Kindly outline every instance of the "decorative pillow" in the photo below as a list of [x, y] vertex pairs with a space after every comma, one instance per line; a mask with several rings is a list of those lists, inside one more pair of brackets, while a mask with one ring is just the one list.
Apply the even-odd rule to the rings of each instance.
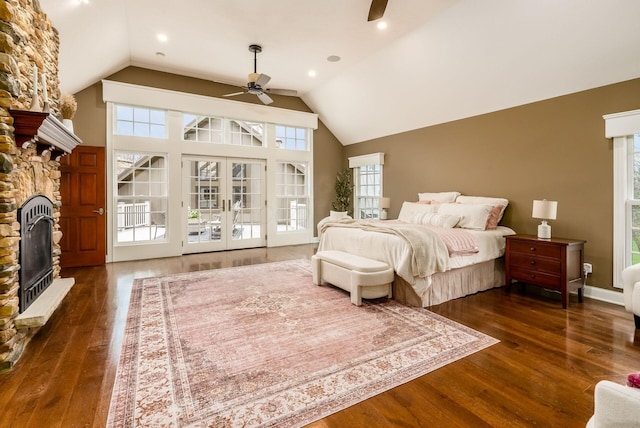
[[627, 385], [631, 387], [638, 388], [640, 388], [640, 372], [636, 372], [638, 373], [630, 373], [627, 378]]
[[415, 212], [412, 218], [412, 223], [419, 224], [427, 225], [445, 228], [452, 228], [456, 226], [460, 220], [459, 216], [436, 214], [438, 213], [419, 212]]
[[438, 213], [456, 216], [460, 217], [457, 227], [478, 230], [485, 230], [489, 218], [493, 209], [493, 205], [474, 204], [444, 203], [439, 205]]
[[502, 214], [504, 210], [504, 206], [502, 205], [494, 205], [486, 225], [486, 230], [492, 230], [496, 229]]
[[424, 204], [404, 201], [402, 206], [400, 212], [398, 216], [398, 220], [409, 223], [412, 223], [413, 215], [418, 212], [425, 213], [433, 213], [437, 212], [439, 205]]
[[496, 225], [499, 223], [503, 216], [506, 208], [508, 206], [509, 200], [504, 198], [489, 197], [477, 196], [467, 196], [461, 195], [456, 198], [455, 202], [462, 204], [483, 204], [495, 206], [499, 205], [503, 206], [497, 218]]
[[460, 194], [459, 192], [438, 192], [434, 193], [418, 193], [418, 201], [431, 201], [432, 204], [433, 201], [441, 203], [447, 203], [454, 202]]

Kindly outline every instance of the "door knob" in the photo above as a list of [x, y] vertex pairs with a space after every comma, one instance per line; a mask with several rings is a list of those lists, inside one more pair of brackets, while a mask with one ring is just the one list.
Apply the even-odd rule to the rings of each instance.
[[97, 210], [94, 210], [91, 212], [96, 213], [100, 215], [103, 215], [104, 213], [104, 209], [102, 207]]

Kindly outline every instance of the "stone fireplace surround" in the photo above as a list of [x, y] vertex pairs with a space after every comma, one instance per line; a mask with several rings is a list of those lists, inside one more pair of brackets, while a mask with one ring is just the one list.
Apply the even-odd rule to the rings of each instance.
[[[60, 95], [58, 73], [59, 36], [36, 0], [0, 0], [0, 372], [11, 369], [22, 354], [28, 342], [48, 318], [73, 284], [73, 279], [60, 279], [59, 257], [61, 233], [59, 223], [61, 201], [59, 161], [61, 155], [70, 152], [70, 147], [81, 142], [55, 118], [59, 111]], [[54, 285], [50, 286], [27, 310], [35, 309], [36, 315], [29, 318], [19, 312], [19, 253], [20, 227], [17, 216], [17, 209], [30, 197], [37, 194], [44, 195], [53, 202], [53, 255]], [[25, 118], [19, 116], [31, 107], [33, 88], [32, 72], [34, 64], [47, 81], [50, 114], [42, 113], [27, 114], [32, 120], [35, 116], [41, 123], [35, 127], [25, 126]], [[34, 109], [42, 110], [44, 95], [38, 87], [40, 104]]]

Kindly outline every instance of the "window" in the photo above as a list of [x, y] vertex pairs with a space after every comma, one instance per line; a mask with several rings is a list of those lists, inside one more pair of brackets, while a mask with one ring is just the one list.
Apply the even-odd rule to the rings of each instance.
[[306, 129], [302, 128], [288, 127], [280, 125], [276, 125], [276, 144], [278, 148], [290, 150], [306, 151], [308, 148], [306, 134]]
[[308, 193], [307, 164], [300, 162], [278, 162], [276, 174], [276, 202], [277, 230], [283, 232], [305, 230], [308, 228], [308, 204], [309, 200]]
[[166, 138], [166, 112], [162, 110], [123, 105], [116, 105], [116, 134], [120, 135], [141, 137]]
[[252, 146], [263, 146], [264, 130], [264, 124], [252, 122], [236, 120], [231, 120], [229, 123], [230, 128], [229, 137], [229, 144], [235, 145]]
[[627, 170], [629, 175], [628, 180], [627, 208], [626, 213], [627, 237], [625, 262], [625, 266], [640, 263], [640, 134], [636, 134], [628, 138], [628, 158], [629, 162]]
[[613, 221], [614, 225], [613, 236], [613, 286], [622, 288], [621, 274], [622, 270], [631, 264], [640, 263], [640, 252], [638, 246], [640, 242], [640, 110], [617, 113], [604, 116], [605, 122], [605, 136], [613, 139], [614, 181], [613, 204]]
[[354, 169], [354, 218], [359, 219], [379, 219], [381, 211], [380, 204], [380, 199], [383, 195], [382, 191], [384, 155], [382, 152], [376, 154], [366, 155], [349, 158], [349, 167]]
[[166, 156], [161, 154], [138, 153], [119, 151], [115, 153], [116, 188], [116, 243], [123, 243], [160, 240], [166, 239], [167, 188], [166, 183]]
[[194, 114], [183, 114], [183, 139], [186, 141], [194, 141], [212, 143], [223, 143], [223, 119], [214, 117], [193, 115]]

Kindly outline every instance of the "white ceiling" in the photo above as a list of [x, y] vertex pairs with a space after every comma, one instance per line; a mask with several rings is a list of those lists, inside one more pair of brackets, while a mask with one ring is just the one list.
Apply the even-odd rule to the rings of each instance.
[[[39, 0], [42, 7], [60, 33], [60, 75], [62, 91], [74, 93], [127, 66], [132, 65], [228, 83], [242, 85], [253, 68], [253, 56], [247, 45], [258, 42], [265, 49], [258, 56], [258, 71], [272, 76], [269, 88], [295, 89], [343, 144], [354, 143], [640, 77], [640, 0], [390, 0], [384, 18], [389, 27], [382, 31], [366, 21], [370, 0], [89, 0], [87, 5], [78, 0]], [[169, 41], [162, 43], [155, 38], [159, 32], [167, 35]], [[341, 56], [339, 63], [326, 61], [331, 54]], [[307, 76], [310, 69], [316, 70], [316, 77]]]

